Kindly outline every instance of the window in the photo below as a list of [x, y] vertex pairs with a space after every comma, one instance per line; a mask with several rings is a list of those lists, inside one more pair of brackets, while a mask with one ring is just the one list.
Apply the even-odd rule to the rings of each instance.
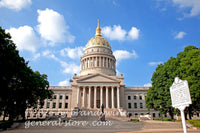
[[136, 116], [139, 114], [135, 113], [135, 117]]
[[68, 99], [68, 96], [66, 96], [66, 99]]
[[68, 103], [65, 103], [65, 108], [68, 108]]
[[144, 115], [144, 113], [141, 113], [141, 115]]
[[62, 103], [59, 103], [59, 108], [62, 108]]
[[137, 98], [137, 96], [134, 96], [134, 100], [138, 99]]
[[155, 113], [153, 113], [153, 119], [155, 117]]
[[56, 99], [56, 95], [54, 95], [53, 99]]
[[59, 99], [62, 99], [62, 95], [60, 95]]
[[131, 108], [131, 103], [128, 103], [128, 108]]
[[143, 103], [140, 103], [140, 108], [143, 108]]
[[131, 96], [128, 96], [128, 100], [131, 100]]
[[137, 106], [137, 103], [134, 103], [134, 107], [136, 110]]
[[142, 96], [139, 96], [139, 99], [142, 100]]
[[53, 108], [56, 108], [56, 103], [54, 101], [53, 106]]
[[49, 108], [50, 107], [50, 103], [48, 101], [46, 107], [47, 108]]
[[44, 116], [42, 115], [44, 114], [40, 113], [40, 117]]

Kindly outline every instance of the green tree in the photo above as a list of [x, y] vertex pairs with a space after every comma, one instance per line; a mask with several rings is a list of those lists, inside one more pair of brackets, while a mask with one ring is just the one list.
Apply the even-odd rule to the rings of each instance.
[[43, 102], [45, 98], [50, 98], [53, 93], [50, 89], [48, 91], [49, 83], [47, 80], [47, 75], [43, 74], [41, 74], [37, 71], [35, 72], [28, 66], [28, 62], [25, 62], [24, 58], [19, 56], [19, 53], [17, 49], [16, 51], [16, 45], [12, 42], [11, 37], [9, 33], [5, 33], [5, 29], [4, 31], [0, 26], [0, 82], [1, 86], [0, 91], [1, 91], [0, 96], [0, 115], [4, 114], [4, 118], [9, 115], [9, 119], [12, 120], [16, 117], [20, 115], [24, 118], [25, 118], [25, 111], [28, 105], [29, 106], [35, 106], [38, 102], [36, 101], [40, 101], [40, 105], [43, 106]]
[[153, 73], [152, 78], [152, 87], [147, 91], [147, 95], [145, 100], [147, 109], [154, 109], [158, 111], [162, 114], [170, 113], [169, 114], [173, 120], [174, 112], [175, 114], [175, 110], [171, 105], [171, 100], [170, 93], [169, 89], [173, 82], [175, 77], [179, 77], [183, 80], [187, 80], [189, 84], [190, 91], [193, 104], [189, 106], [186, 111], [190, 114], [190, 119], [191, 117], [192, 111], [196, 111], [200, 109], [200, 100], [199, 102], [200, 96], [200, 49], [197, 48], [193, 46], [189, 46], [185, 48], [183, 52], [178, 53], [176, 58], [171, 57], [168, 61], [163, 64], [158, 65], [155, 72]]

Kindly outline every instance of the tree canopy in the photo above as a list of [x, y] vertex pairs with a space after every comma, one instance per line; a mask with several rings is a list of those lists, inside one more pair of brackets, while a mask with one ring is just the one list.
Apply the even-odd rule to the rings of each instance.
[[200, 49], [194, 46], [186, 46], [183, 52], [178, 53], [176, 58], [172, 57], [171, 56], [169, 60], [163, 64], [158, 65], [155, 72], [153, 73], [152, 78], [152, 85], [147, 92], [147, 95], [145, 100], [147, 109], [153, 109], [157, 110], [162, 114], [170, 113], [169, 114], [172, 119], [175, 112], [175, 109], [171, 106], [171, 102], [170, 91], [169, 89], [173, 82], [175, 77], [178, 77], [183, 80], [187, 80], [189, 85], [192, 102], [192, 103], [186, 110], [189, 114], [190, 120], [191, 118], [191, 114], [196, 111], [200, 109], [200, 56]]
[[41, 107], [44, 103], [43, 104], [44, 99], [49, 98], [51, 98], [51, 96], [53, 92], [47, 88], [49, 88], [49, 83], [47, 79], [47, 75], [43, 74], [41, 74], [37, 71], [33, 71], [28, 65], [28, 62], [25, 62], [24, 58], [19, 56], [19, 53], [17, 49], [16, 51], [16, 46], [11, 39], [11, 38], [10, 34], [5, 32], [5, 30], [0, 27], [0, 86], [1, 84], [0, 91], [0, 115], [4, 114], [4, 117], [8, 115], [10, 120], [11, 120], [20, 114], [23, 118], [25, 116], [24, 114], [27, 107], [30, 106], [35, 106], [40, 100], [40, 103]]

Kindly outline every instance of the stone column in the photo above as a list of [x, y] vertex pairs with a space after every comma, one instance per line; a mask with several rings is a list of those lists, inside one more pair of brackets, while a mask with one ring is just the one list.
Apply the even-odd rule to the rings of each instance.
[[120, 108], [120, 98], [119, 91], [119, 87], [117, 87], [117, 108]]
[[103, 103], [103, 87], [101, 85], [100, 90], [100, 108]]
[[109, 103], [108, 96], [108, 86], [106, 86], [106, 108], [109, 108], [108, 101]]
[[95, 61], [93, 56], [92, 58], [93, 62], [92, 66], [94, 69], [95, 65]]
[[96, 58], [95, 67], [97, 67], [97, 56]]
[[66, 98], [64, 97], [66, 97], [64, 93], [63, 95], [62, 102], [62, 109], [66, 108], [65, 107], [65, 102]]
[[104, 56], [103, 59], [103, 67], [105, 67], [104, 60]]
[[106, 58], [106, 63], [108, 69], [108, 64], [109, 60], [110, 59]]
[[91, 108], [91, 87], [89, 87], [89, 91], [88, 100], [88, 108]]
[[80, 91], [80, 87], [78, 87], [77, 90], [77, 106], [79, 109], [79, 101], [80, 93], [79, 95]]
[[44, 100], [44, 104], [43, 108], [46, 109], [47, 105], [47, 99]]
[[56, 99], [57, 97], [56, 102], [56, 109], [60, 108], [59, 107], [59, 94], [57, 94]]
[[96, 94], [97, 90], [97, 87], [95, 85], [94, 90], [94, 107], [96, 110], [97, 105], [96, 107], [96, 96], [97, 92]]
[[101, 57], [99, 57], [99, 64], [100, 68], [102, 64], [101, 61]]
[[50, 105], [50, 107], [48, 108], [52, 109], [53, 107], [53, 101], [49, 101]]
[[85, 88], [86, 89], [84, 85], [83, 90], [83, 102], [82, 106], [84, 109], [85, 106], [85, 102], [86, 92]]
[[114, 87], [112, 85], [112, 88], [111, 98], [112, 104], [112, 108], [114, 108]]

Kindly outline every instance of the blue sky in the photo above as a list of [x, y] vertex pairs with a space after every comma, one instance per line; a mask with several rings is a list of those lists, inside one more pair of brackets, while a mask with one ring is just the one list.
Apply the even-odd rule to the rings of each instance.
[[118, 74], [123, 73], [126, 86], [146, 86], [150, 85], [152, 75], [158, 64], [167, 61], [171, 56], [175, 57], [178, 52], [183, 51], [184, 47], [189, 45], [200, 46], [200, 0], [72, 0], [17, 0], [0, 0], [0, 26], [10, 33], [21, 55], [28, 61], [32, 69], [48, 75], [48, 79], [51, 86], [64, 85], [69, 85], [69, 79], [72, 78], [74, 73], [79, 73], [80, 65], [80, 57], [87, 42], [94, 36], [97, 25], [97, 19], [100, 19], [100, 26], [102, 30], [103, 37], [107, 39], [111, 45], [112, 50], [117, 60], [117, 70]]

